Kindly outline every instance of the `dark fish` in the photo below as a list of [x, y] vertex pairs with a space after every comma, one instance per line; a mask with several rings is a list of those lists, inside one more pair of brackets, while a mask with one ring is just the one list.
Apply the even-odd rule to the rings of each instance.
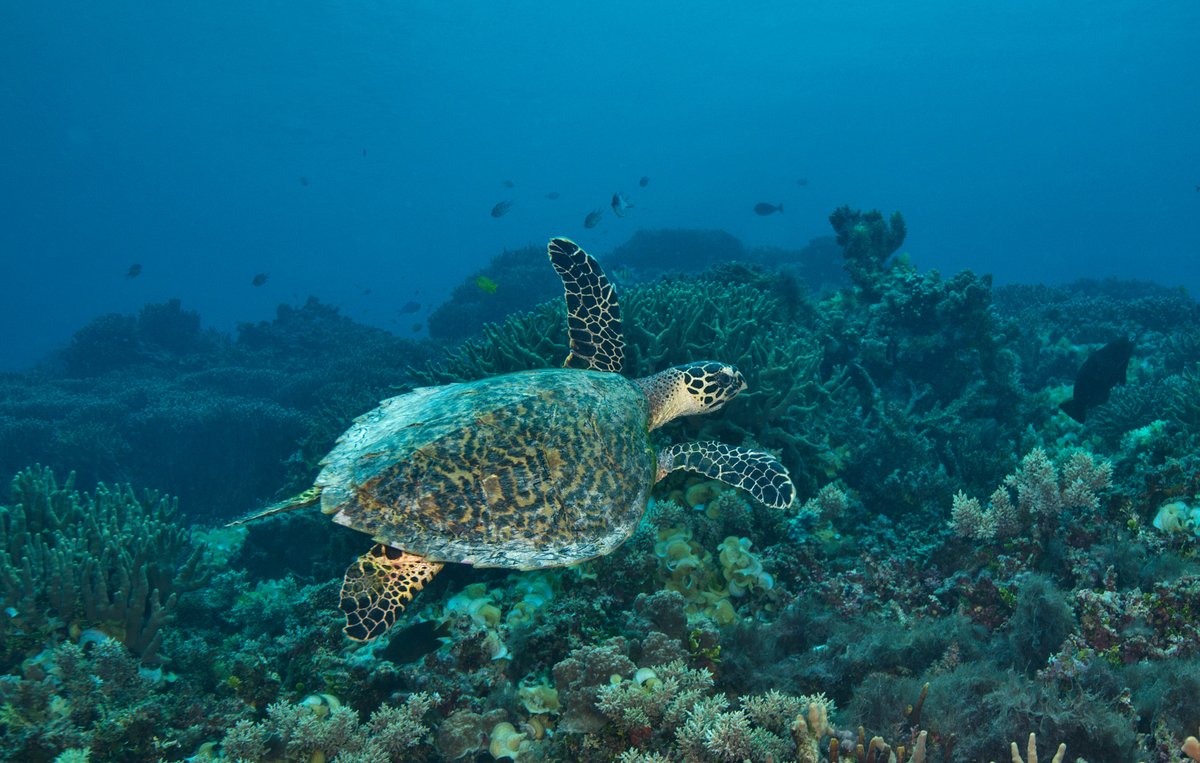
[[409, 314], [417, 312], [422, 307], [420, 303], [413, 301], [409, 301], [398, 310], [399, 314]]
[[413, 333], [419, 333], [423, 327], [422, 323], [418, 322], [413, 324], [411, 328]]
[[553, 191], [546, 194], [544, 198], [551, 200], [556, 200], [560, 198], [561, 194], [557, 191]]
[[418, 622], [405, 628], [392, 636], [388, 644], [378, 655], [395, 664], [406, 664], [416, 662], [448, 642], [451, 634], [449, 623], [431, 620]]
[[1079, 423], [1083, 423], [1086, 418], [1087, 409], [1107, 402], [1114, 386], [1125, 383], [1128, 364], [1134, 348], [1133, 342], [1127, 338], [1122, 337], [1107, 344], [1090, 354], [1081, 367], [1075, 381], [1072, 398], [1060, 404], [1059, 408]]
[[515, 188], [515, 183], [513, 181], [509, 180], [504, 180], [503, 183], [504, 187], [508, 188], [510, 189]]
[[758, 215], [763, 216], [771, 215], [776, 212], [783, 212], [783, 204], [775, 205], [765, 202], [761, 202], [755, 205], [754, 210]]
[[649, 176], [642, 176], [639, 180], [639, 186], [644, 188], [649, 184], [650, 180]]
[[299, 178], [299, 180], [300, 184], [304, 186], [309, 186], [309, 181], [307, 177], [302, 177]]
[[511, 207], [513, 203], [512, 201], [503, 201], [496, 204], [491, 211], [491, 216], [494, 218], [499, 218], [505, 215]]
[[126, 274], [126, 278], [135, 278], [141, 274], [142, 270], [142, 265], [139, 263], [133, 263], [129, 268]]
[[626, 210], [633, 207], [628, 198], [625, 194], [618, 192], [613, 194], [611, 201], [611, 206], [615, 214], [619, 217], [624, 217]]
[[255, 275], [252, 280], [252, 285], [256, 287], [260, 287], [264, 285], [267, 281], [269, 277], [269, 273], [263, 272]]
[[587, 215], [584, 222], [584, 227], [589, 229], [595, 227], [599, 222], [603, 213], [603, 209], [596, 209]]
[[362, 156], [365, 157], [367, 156], [367, 151], [364, 147], [362, 150]]
[[795, 182], [799, 186], [806, 186], [810, 183], [807, 178], [800, 178]]

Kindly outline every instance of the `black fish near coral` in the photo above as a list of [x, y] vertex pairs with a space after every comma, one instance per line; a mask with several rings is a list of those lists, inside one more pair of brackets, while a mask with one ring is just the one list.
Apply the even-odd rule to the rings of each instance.
[[761, 216], [767, 216], [777, 212], [783, 213], [783, 207], [782, 203], [775, 205], [764, 202], [760, 202], [754, 206], [755, 213]]
[[141, 274], [142, 270], [142, 265], [139, 263], [133, 263], [129, 268], [126, 274], [126, 278], [136, 278]]
[[255, 275], [252, 280], [252, 285], [256, 287], [261, 287], [268, 281], [269, 277], [269, 273], [263, 272]]
[[1108, 402], [1113, 386], [1125, 383], [1128, 364], [1134, 347], [1133, 342], [1127, 338], [1122, 337], [1107, 344], [1089, 355], [1078, 372], [1074, 386], [1072, 398], [1060, 404], [1059, 408], [1080, 424], [1085, 421], [1088, 408]]
[[491, 211], [491, 216], [494, 218], [499, 218], [505, 215], [513, 205], [513, 201], [503, 201], [495, 204]]
[[414, 313], [420, 310], [421, 304], [415, 301], [409, 301], [397, 311], [401, 314], [409, 314]]
[[648, 176], [642, 176], [639, 180], [639, 187], [646, 188], [651, 180]]
[[596, 209], [587, 215], [584, 221], [584, 227], [590, 229], [595, 227], [600, 221], [602, 217], [603, 211], [602, 209]]

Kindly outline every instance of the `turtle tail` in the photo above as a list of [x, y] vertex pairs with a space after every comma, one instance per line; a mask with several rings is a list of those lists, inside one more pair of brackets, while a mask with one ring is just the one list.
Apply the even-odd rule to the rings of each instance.
[[312, 506], [319, 502], [322, 488], [317, 486], [313, 486], [304, 492], [272, 505], [261, 511], [228, 523], [226, 527], [238, 526], [279, 514]]

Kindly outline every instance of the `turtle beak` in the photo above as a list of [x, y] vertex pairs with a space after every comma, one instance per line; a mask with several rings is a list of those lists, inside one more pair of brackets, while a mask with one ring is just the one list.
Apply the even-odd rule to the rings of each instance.
[[748, 388], [745, 378], [735, 366], [730, 365], [726, 365], [724, 370], [732, 377], [732, 383], [728, 385], [730, 392], [730, 399]]

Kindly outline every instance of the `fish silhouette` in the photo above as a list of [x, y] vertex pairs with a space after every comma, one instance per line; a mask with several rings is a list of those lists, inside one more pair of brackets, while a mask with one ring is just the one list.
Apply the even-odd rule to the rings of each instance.
[[1081, 423], [1085, 421], [1088, 408], [1107, 402], [1114, 386], [1125, 383], [1128, 364], [1134, 347], [1133, 342], [1127, 338], [1122, 337], [1107, 344], [1089, 355], [1078, 372], [1073, 389], [1073, 397], [1058, 406], [1073, 419]]

